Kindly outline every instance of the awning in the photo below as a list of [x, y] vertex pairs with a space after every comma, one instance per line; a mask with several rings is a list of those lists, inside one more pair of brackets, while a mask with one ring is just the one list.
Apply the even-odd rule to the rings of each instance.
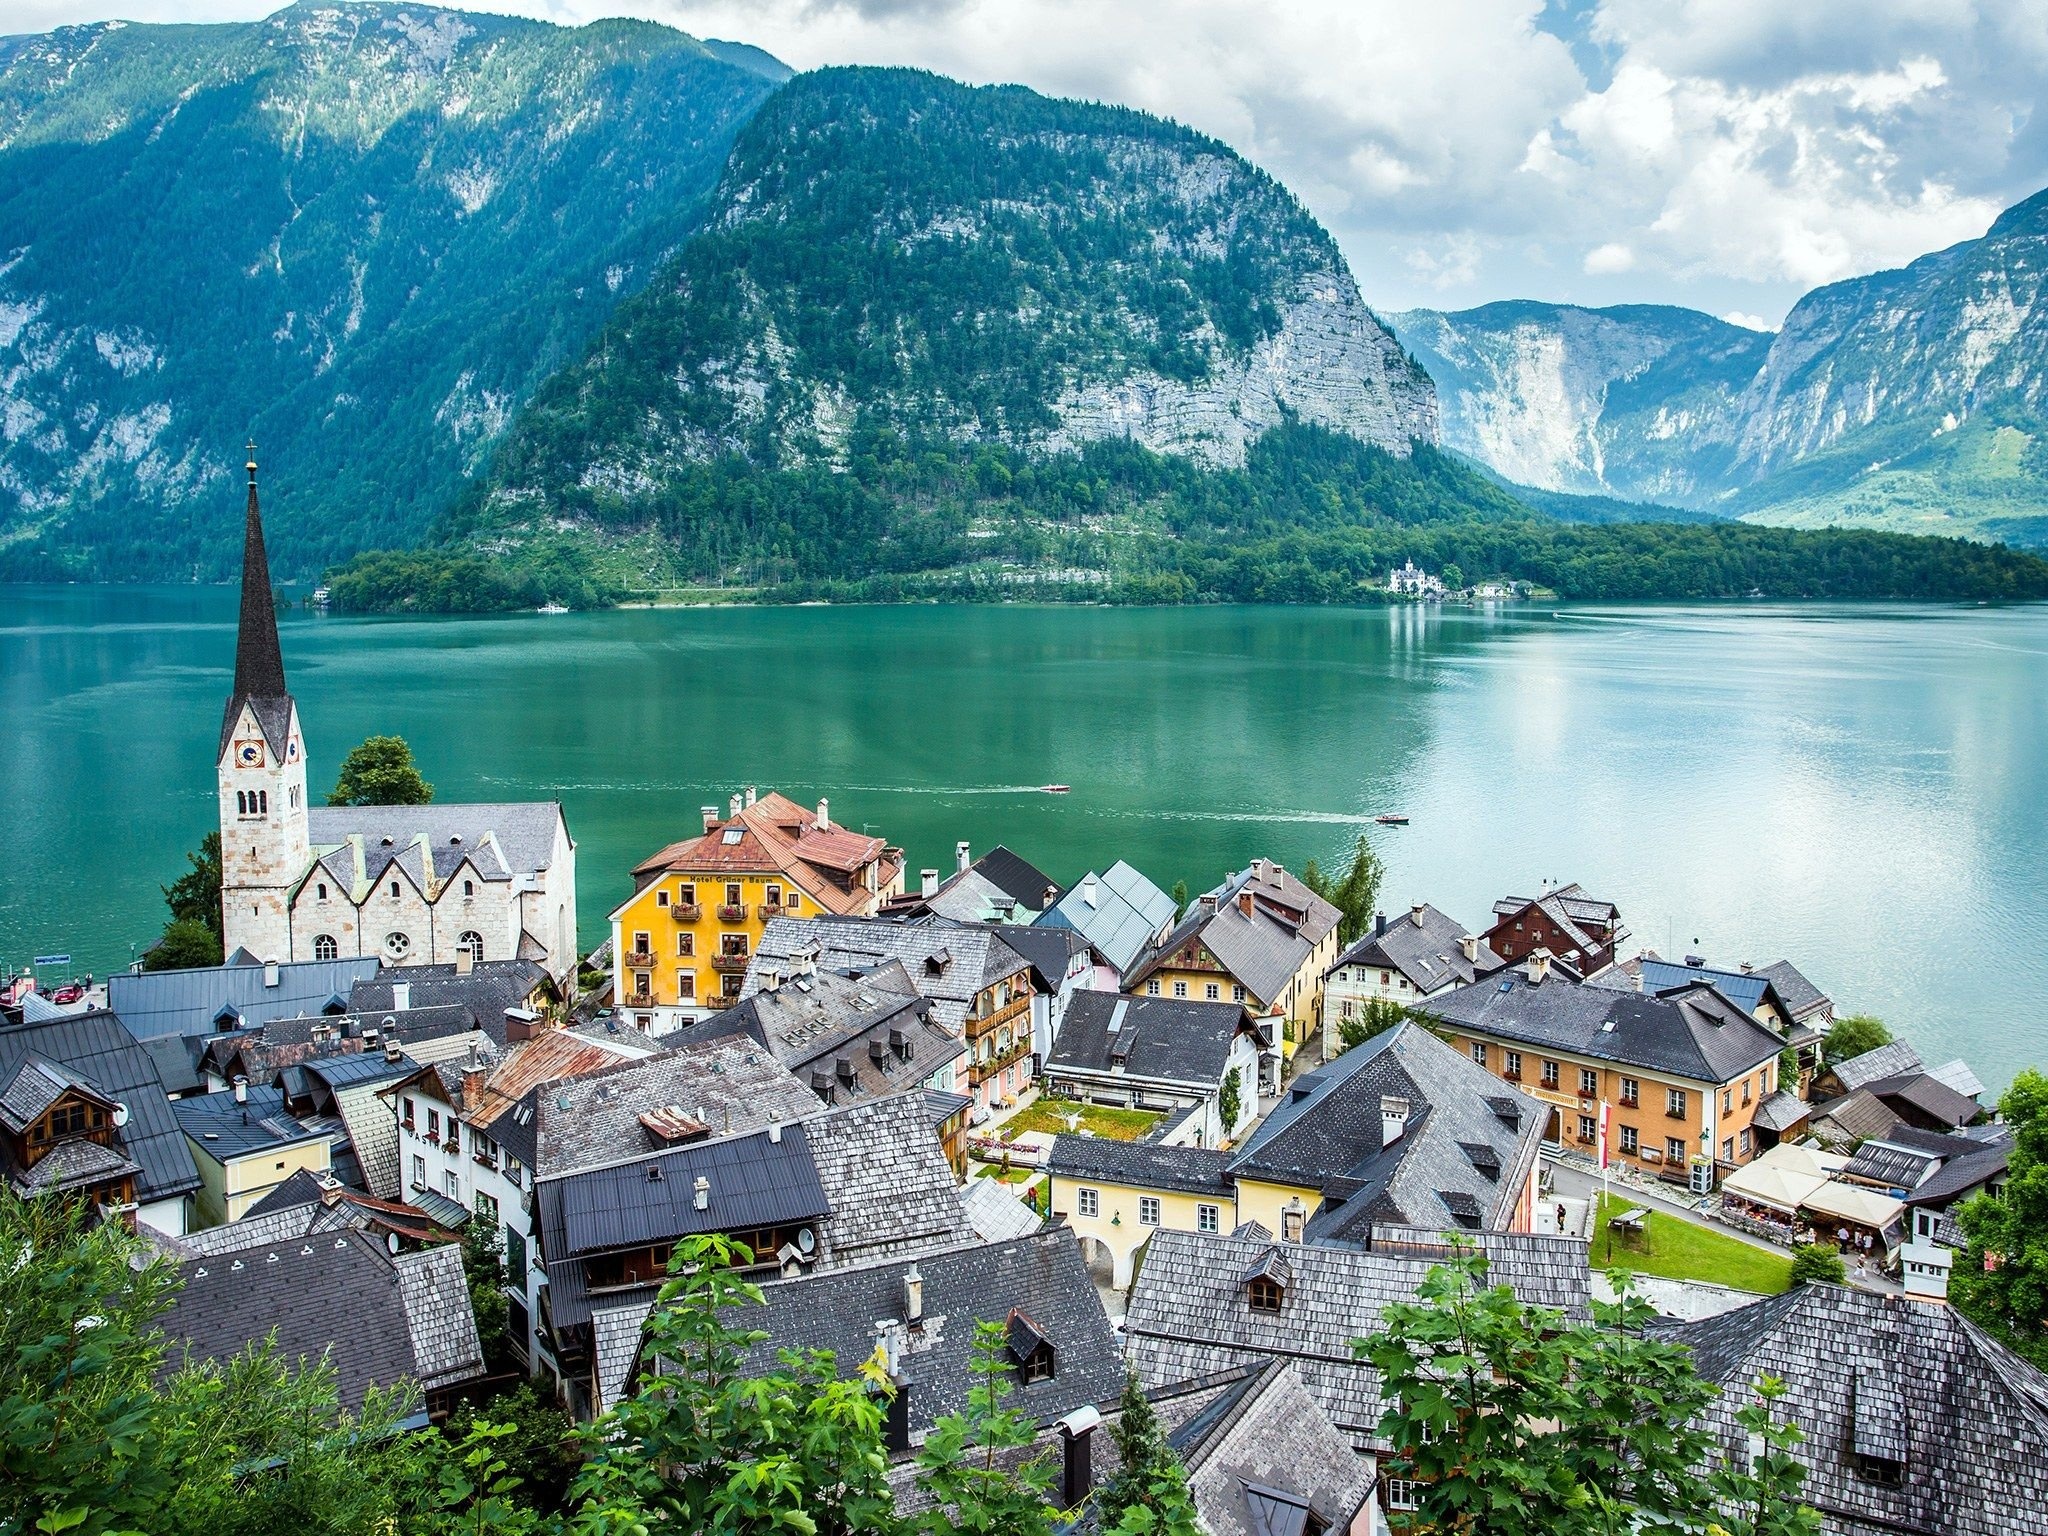
[[1885, 1231], [1901, 1220], [1904, 1208], [1903, 1202], [1868, 1189], [1829, 1181], [1802, 1201], [1802, 1208], [1817, 1215], [1843, 1220], [1880, 1232]]
[[1733, 1197], [1780, 1212], [1789, 1217], [1797, 1212], [1810, 1196], [1829, 1183], [1829, 1175], [1808, 1148], [1782, 1143], [1724, 1179], [1720, 1187], [1724, 1197]]

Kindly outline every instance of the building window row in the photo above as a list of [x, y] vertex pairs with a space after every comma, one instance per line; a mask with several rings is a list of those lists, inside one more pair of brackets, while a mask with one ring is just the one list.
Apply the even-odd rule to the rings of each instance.
[[267, 790], [236, 791], [237, 814], [241, 816], [259, 816], [267, 814]]

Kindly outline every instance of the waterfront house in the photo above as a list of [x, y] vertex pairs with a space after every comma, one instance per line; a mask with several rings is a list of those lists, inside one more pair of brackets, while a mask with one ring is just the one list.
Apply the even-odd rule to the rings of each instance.
[[1729, 1458], [1750, 1454], [1754, 1437], [1736, 1420], [1760, 1377], [1777, 1378], [1787, 1389], [1771, 1411], [1803, 1432], [1792, 1453], [1806, 1470], [1799, 1498], [1818, 1512], [1827, 1536], [2000, 1536], [2048, 1532], [2048, 1378], [1950, 1307], [1824, 1283], [1813, 1283], [1700, 1321], [1671, 1326], [1668, 1335], [1690, 1346], [1698, 1370], [1723, 1390], [1702, 1412], [1702, 1423]]
[[1033, 1052], [1042, 1060], [1050, 1055], [1062, 1029], [1067, 1010], [1078, 993], [1095, 990], [1114, 991], [1097, 985], [1108, 964], [1083, 933], [1071, 928], [1045, 924], [991, 924], [991, 929], [1003, 943], [1030, 963], [1033, 986], [1031, 1035]]
[[932, 1003], [931, 1017], [967, 1041], [966, 1083], [953, 1085], [971, 1097], [976, 1121], [1022, 1094], [1033, 1079], [1033, 967], [987, 927], [933, 919], [911, 922], [821, 918], [806, 922], [781, 919], [764, 928], [756, 957], [745, 978], [742, 997], [788, 984], [823, 969], [858, 980], [895, 964], [919, 995]]
[[1138, 995], [1238, 1003], [1260, 1018], [1276, 1020], [1276, 1034], [1297, 1043], [1320, 1018], [1324, 978], [1336, 956], [1337, 908], [1312, 892], [1298, 878], [1270, 860], [1258, 859], [1197, 899], [1189, 913], [1148, 952], [1127, 977], [1124, 990]]
[[1709, 1188], [1716, 1176], [1749, 1161], [1761, 1148], [1753, 1123], [1759, 1106], [1777, 1091], [1778, 1058], [1785, 1042], [1708, 984], [1692, 983], [1659, 995], [1585, 983], [1554, 967], [1547, 951], [1538, 947], [1523, 963], [1486, 980], [1440, 994], [1423, 1005], [1425, 1012], [1473, 1062], [1531, 1093], [1548, 1110], [1548, 1139], [1594, 1148], [1602, 1104], [1611, 1111], [1611, 1155], [1628, 1167]]
[[1251, 1221], [1289, 1241], [1354, 1243], [1384, 1223], [1484, 1231], [1527, 1230], [1532, 1224], [1543, 1117], [1540, 1106], [1412, 1023], [1403, 1023], [1298, 1079], [1239, 1149], [1058, 1136], [1047, 1164], [1050, 1209], [1081, 1237], [1084, 1254], [1103, 1283], [1126, 1285], [1140, 1252], [1159, 1231], [1226, 1234]]
[[1029, 924], [1050, 907], [1060, 894], [1058, 884], [1041, 870], [1002, 845], [971, 861], [968, 841], [956, 843], [954, 872], [942, 879], [938, 868], [921, 869], [917, 891], [894, 898], [886, 905], [886, 915], [902, 917], [933, 915], [957, 921]]
[[1121, 990], [1134, 969], [1175, 924], [1177, 913], [1172, 897], [1128, 863], [1120, 859], [1103, 872], [1089, 871], [1038, 919], [1039, 924], [1071, 928], [1087, 937], [1100, 958], [1093, 990]]
[[[1271, 1050], [1243, 1005], [1087, 992], [1079, 994], [1069, 1008], [1061, 1038], [1042, 1068], [1047, 1092], [1092, 1103], [1170, 1112], [1178, 1121], [1193, 1112], [1193, 1122], [1178, 1129], [1182, 1144], [1221, 1147], [1256, 1117], [1261, 1056]], [[1226, 1082], [1236, 1083], [1235, 1114], [1226, 1125], [1221, 1103]]]
[[199, 1189], [200, 1177], [150, 1058], [115, 1014], [99, 1010], [28, 1019], [0, 1030], [0, 1172], [21, 1197], [58, 1196], [88, 1200], [109, 1216], [175, 1236], [187, 1230], [190, 1197]]
[[1494, 903], [1494, 924], [1481, 937], [1487, 947], [1510, 964], [1523, 962], [1540, 948], [1581, 977], [1589, 976], [1614, 962], [1628, 934], [1613, 903], [1589, 896], [1576, 883], [1547, 889], [1537, 897], [1508, 896]]
[[1464, 984], [1500, 969], [1506, 962], [1450, 916], [1428, 903], [1415, 903], [1407, 914], [1390, 923], [1384, 914], [1376, 914], [1372, 928], [1335, 959], [1326, 978], [1323, 1011], [1323, 1043], [1326, 1060], [1338, 1054], [1344, 1023], [1362, 1018], [1376, 1001], [1406, 1007], [1451, 987]]
[[715, 805], [702, 807], [702, 833], [665, 847], [634, 868], [635, 892], [610, 914], [614, 1002], [643, 1031], [660, 1036], [739, 1001], [748, 965], [766, 927], [777, 920], [828, 916], [871, 916], [902, 889], [903, 854], [884, 840], [833, 824], [827, 799], [811, 811], [774, 792], [760, 796], [751, 788], [733, 795], [722, 820]]

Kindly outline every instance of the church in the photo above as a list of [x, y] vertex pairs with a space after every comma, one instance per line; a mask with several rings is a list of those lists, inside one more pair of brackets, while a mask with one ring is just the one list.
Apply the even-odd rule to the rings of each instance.
[[329, 806], [310, 803], [300, 718], [285, 679], [251, 454], [234, 686], [224, 714], [217, 762], [225, 947], [260, 960], [301, 961], [374, 956], [389, 965], [457, 964], [522, 958], [540, 962], [560, 981], [577, 965], [575, 851], [558, 801], [418, 806]]

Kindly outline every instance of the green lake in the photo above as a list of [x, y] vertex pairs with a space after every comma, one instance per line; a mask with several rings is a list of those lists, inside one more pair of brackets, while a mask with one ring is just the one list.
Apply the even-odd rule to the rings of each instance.
[[[441, 799], [560, 798], [577, 841], [583, 947], [597, 944], [636, 859], [696, 827], [698, 807], [747, 784], [776, 788], [902, 844], [917, 867], [950, 865], [955, 840], [1006, 844], [1065, 881], [1124, 856], [1161, 883], [1199, 890], [1255, 855], [1330, 862], [1381, 811], [1411, 815], [1408, 828], [1372, 830], [1386, 861], [1389, 912], [1426, 898], [1476, 927], [1496, 897], [1574, 878], [1619, 905], [1638, 943], [1727, 963], [1791, 958], [1847, 1011], [1878, 1012], [1932, 1058], [1965, 1055], [1996, 1090], [2048, 1047], [2048, 609], [1782, 606], [1572, 608], [1524, 605], [1503, 610], [997, 607], [699, 609], [418, 621], [286, 616], [282, 640], [319, 793], [348, 747], [372, 731], [404, 734]], [[160, 891], [214, 819], [213, 760], [232, 663], [235, 594], [227, 588], [0, 587], [6, 853], [0, 872], [0, 963], [68, 951], [79, 970], [124, 965], [162, 926]]]

